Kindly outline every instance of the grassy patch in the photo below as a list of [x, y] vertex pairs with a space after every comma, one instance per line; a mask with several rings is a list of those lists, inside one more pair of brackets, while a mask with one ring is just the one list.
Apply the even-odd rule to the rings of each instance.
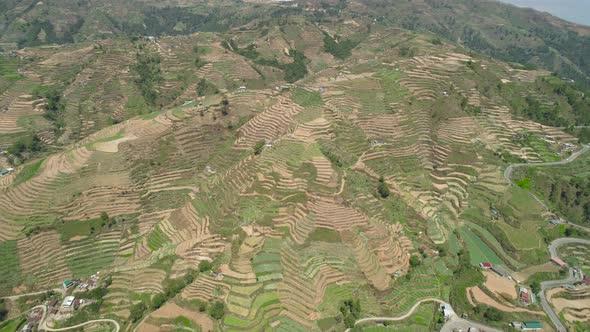
[[16, 176], [14, 183], [14, 185], [18, 185], [27, 181], [33, 178], [38, 172], [41, 166], [45, 159], [40, 160], [32, 163], [25, 166]]
[[0, 266], [2, 266], [2, 269], [0, 269], [0, 295], [5, 294], [11, 291], [13, 287], [18, 285], [21, 281], [19, 270], [19, 263], [17, 253], [17, 245], [16, 241], [5, 241], [0, 243]]
[[324, 228], [317, 228], [308, 237], [309, 241], [315, 241], [332, 242], [337, 243], [335, 242], [340, 242], [341, 238], [339, 233], [333, 230]]
[[531, 188], [530, 183], [531, 185], [532, 180], [528, 178], [523, 178], [525, 179], [517, 180], [515, 181], [515, 185], [516, 184], [520, 187], [527, 190], [530, 190]]
[[153, 251], [155, 251], [161, 248], [167, 243], [169, 242], [169, 240], [165, 234], [162, 231], [159, 226], [156, 226], [149, 235], [148, 238], [148, 243], [147, 244], [149, 248]]
[[314, 92], [306, 90], [300, 88], [296, 88], [292, 90], [292, 97], [295, 102], [303, 107], [315, 107], [323, 105], [323, 101], [319, 92]]
[[482, 262], [489, 262], [495, 264], [503, 265], [504, 263], [481, 239], [468, 228], [460, 228], [459, 231], [461, 237], [466, 244], [470, 254], [470, 261], [472, 265], [476, 266]]
[[89, 220], [85, 221], [76, 221], [60, 222], [56, 223], [58, 232], [61, 234], [62, 241], [67, 241], [72, 238], [78, 236], [89, 236], [102, 228], [102, 220], [99, 218]]

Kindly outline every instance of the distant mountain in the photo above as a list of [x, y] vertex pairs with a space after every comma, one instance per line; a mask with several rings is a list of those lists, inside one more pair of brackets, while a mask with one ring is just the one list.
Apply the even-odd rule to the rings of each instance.
[[354, 19], [359, 26], [338, 33], [347, 34], [358, 34], [370, 24], [379, 24], [411, 30], [429, 31], [449, 40], [459, 42], [472, 49], [499, 59], [547, 69], [582, 82], [589, 83], [590, 67], [590, 27], [570, 23], [546, 14], [493, 1], [479, 0], [390, 0], [324, 1], [306, 0], [278, 3], [263, 2], [251, 3], [238, 1], [188, 2], [178, 0], [160, 1], [136, 1], [94, 0], [82, 1], [56, 0], [50, 1], [28, 0], [18, 1], [11, 0], [0, 3], [0, 11], [4, 13], [0, 19], [0, 42], [6, 47], [16, 46], [21, 47], [52, 43], [64, 43], [92, 39], [109, 38], [115, 36], [154, 35], [171, 35], [188, 34], [199, 31], [215, 31], [220, 32], [249, 23], [280, 19], [295, 15], [304, 15], [314, 23], [339, 22]]

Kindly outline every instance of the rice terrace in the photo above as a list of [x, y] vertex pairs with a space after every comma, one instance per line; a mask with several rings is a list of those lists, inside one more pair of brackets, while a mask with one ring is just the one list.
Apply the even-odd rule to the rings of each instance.
[[178, 331], [590, 331], [590, 63], [590, 28], [542, 13], [489, 0], [283, 1], [79, 0], [7, 0], [0, 3], [0, 105], [0, 332], [83, 331], [147, 332]]

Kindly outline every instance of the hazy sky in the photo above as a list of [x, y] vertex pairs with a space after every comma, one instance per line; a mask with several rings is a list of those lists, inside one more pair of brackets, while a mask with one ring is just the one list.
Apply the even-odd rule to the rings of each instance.
[[524, 7], [530, 7], [541, 11], [545, 11], [564, 19], [572, 22], [590, 25], [590, 0], [499, 0], [501, 1]]

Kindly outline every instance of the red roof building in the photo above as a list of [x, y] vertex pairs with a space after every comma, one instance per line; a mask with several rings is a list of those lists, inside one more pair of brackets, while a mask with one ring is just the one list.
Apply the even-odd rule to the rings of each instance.
[[556, 257], [552, 257], [551, 260], [554, 263], [561, 267], [566, 266], [567, 266], [567, 263], [566, 263], [562, 260]]
[[480, 266], [481, 268], [490, 269], [492, 268], [492, 264], [488, 262], [483, 262], [479, 264], [481, 265]]
[[582, 281], [585, 284], [590, 286], [590, 275], [585, 275]]
[[521, 302], [526, 304], [530, 303], [530, 297], [529, 293], [525, 292], [523, 292], [520, 294], [520, 298]]

